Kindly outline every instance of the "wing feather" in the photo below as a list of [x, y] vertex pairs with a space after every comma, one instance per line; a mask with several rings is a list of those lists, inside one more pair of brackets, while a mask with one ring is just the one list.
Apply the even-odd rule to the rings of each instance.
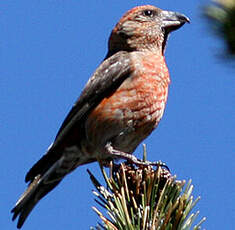
[[[73, 127], [80, 128], [78, 127], [82, 127], [83, 119], [87, 117], [90, 111], [95, 107], [106, 97], [113, 93], [130, 75], [132, 70], [131, 67], [131, 62], [130, 53], [122, 51], [117, 53], [105, 60], [103, 62], [97, 69], [87, 83], [85, 87], [77, 101], [67, 116], [59, 130], [54, 142], [50, 147], [47, 152], [29, 171], [26, 176], [25, 181], [33, 181], [38, 174], [43, 175], [61, 156], [61, 151], [58, 151], [59, 146], [63, 143], [64, 138], [68, 138], [71, 131]], [[79, 135], [84, 135], [82, 128]], [[77, 134], [80, 132], [76, 130]]]

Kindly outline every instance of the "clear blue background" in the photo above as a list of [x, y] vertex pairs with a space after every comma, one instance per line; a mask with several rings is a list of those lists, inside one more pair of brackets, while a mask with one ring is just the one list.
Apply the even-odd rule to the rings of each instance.
[[[235, 63], [223, 58], [223, 43], [213, 35], [202, 13], [202, 9], [209, 1], [169, 1], [164, 0], [154, 1], [99, 0], [95, 1], [81, 0], [50, 0], [46, 1], [26, 0], [0, 1], [0, 148], [1, 154], [0, 167], [1, 171], [0, 186], [0, 226], [1, 230], [16, 229], [16, 223], [11, 222], [10, 210], [25, 188], [24, 177], [29, 168], [40, 158], [54, 138], [63, 120], [80, 93], [84, 85], [106, 54], [108, 38], [111, 30], [123, 13], [134, 6], [144, 4], [153, 4], [162, 8], [181, 12], [190, 17], [192, 23], [173, 33], [169, 39], [166, 56], [172, 79], [167, 106], [164, 117], [156, 131], [146, 141], [149, 160], [163, 160], [180, 179], [192, 178], [194, 186], [194, 197], [201, 196], [201, 200], [195, 208], [200, 210], [200, 217], [206, 216], [207, 220], [202, 227], [208, 229], [235, 229], [235, 156], [235, 137], [234, 133], [235, 123]], [[23, 230], [54, 229], [84, 230], [97, 224], [98, 216], [90, 209], [95, 203], [91, 192], [93, 188], [86, 171], [88, 167], [94, 174], [101, 175], [96, 163], [79, 168], [70, 175], [35, 208], [24, 225]], [[140, 157], [142, 148], [138, 148], [136, 155]]]

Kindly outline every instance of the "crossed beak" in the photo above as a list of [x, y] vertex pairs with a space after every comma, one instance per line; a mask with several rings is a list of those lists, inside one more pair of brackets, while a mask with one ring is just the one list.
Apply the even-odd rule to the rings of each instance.
[[183, 25], [186, 23], [190, 23], [190, 19], [184, 15], [177, 12], [167, 11], [163, 11], [161, 12], [162, 24], [162, 28], [163, 28], [170, 32], [171, 31], [178, 29]]

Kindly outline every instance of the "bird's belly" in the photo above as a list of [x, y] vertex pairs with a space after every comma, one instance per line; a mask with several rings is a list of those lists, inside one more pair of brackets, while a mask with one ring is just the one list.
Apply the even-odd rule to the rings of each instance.
[[129, 78], [124, 83], [118, 90], [109, 97], [102, 100], [102, 101], [90, 114], [86, 122], [85, 127], [88, 141], [91, 145], [92, 152], [96, 148], [99, 153], [109, 141], [115, 149], [126, 152], [132, 153], [139, 144], [143, 140], [150, 134], [157, 125], [163, 114], [167, 95], [167, 91], [163, 85], [158, 82], [152, 82], [147, 84], [145, 80]]

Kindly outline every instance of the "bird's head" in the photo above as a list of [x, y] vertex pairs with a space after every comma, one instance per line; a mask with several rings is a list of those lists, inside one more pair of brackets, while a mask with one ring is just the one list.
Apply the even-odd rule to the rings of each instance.
[[163, 53], [165, 49], [167, 38], [170, 32], [179, 28], [187, 22], [189, 24], [189, 18], [182, 14], [174, 12], [162, 10], [154, 6], [148, 5], [136, 7], [130, 10], [122, 17], [113, 30], [110, 37], [109, 42], [109, 56], [117, 52], [122, 50], [129, 51], [152, 49]]

